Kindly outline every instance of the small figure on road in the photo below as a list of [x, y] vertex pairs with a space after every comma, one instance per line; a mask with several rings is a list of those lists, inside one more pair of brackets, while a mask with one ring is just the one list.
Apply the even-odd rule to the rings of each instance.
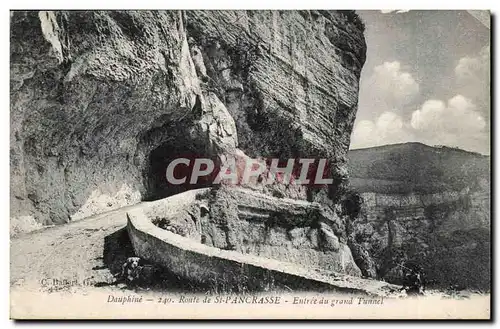
[[121, 278], [125, 280], [127, 284], [133, 283], [137, 281], [139, 279], [141, 270], [140, 261], [141, 261], [140, 257], [129, 257], [126, 262], [122, 265], [122, 271], [120, 277]]
[[423, 271], [420, 267], [410, 268], [404, 267], [408, 270], [405, 275], [403, 282], [403, 288], [407, 293], [409, 295], [424, 295], [424, 275]]

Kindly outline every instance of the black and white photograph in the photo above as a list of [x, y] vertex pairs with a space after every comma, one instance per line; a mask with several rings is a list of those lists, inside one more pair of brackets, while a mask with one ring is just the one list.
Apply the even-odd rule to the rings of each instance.
[[10, 318], [15, 320], [66, 319], [337, 319], [348, 320], [491, 319], [492, 270], [491, 65], [491, 12], [487, 10], [354, 10], [180, 10], [176, 9], [120, 10], [10, 10], [10, 110], [9, 114], [10, 220]]

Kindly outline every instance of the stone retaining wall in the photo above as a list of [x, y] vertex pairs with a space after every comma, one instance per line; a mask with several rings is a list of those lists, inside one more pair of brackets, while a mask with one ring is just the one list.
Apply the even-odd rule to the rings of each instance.
[[306, 269], [294, 264], [212, 247], [196, 242], [184, 237], [156, 227], [146, 215], [144, 209], [139, 208], [127, 212], [128, 221], [127, 228], [136, 254], [141, 257], [164, 267], [173, 273], [183, 278], [228, 291], [235, 290], [243, 291], [277, 289], [328, 291], [336, 291], [344, 293], [352, 293], [382, 295], [388, 295], [390, 290], [395, 290], [396, 286], [377, 281], [363, 279], [351, 276], [337, 274], [317, 269]]

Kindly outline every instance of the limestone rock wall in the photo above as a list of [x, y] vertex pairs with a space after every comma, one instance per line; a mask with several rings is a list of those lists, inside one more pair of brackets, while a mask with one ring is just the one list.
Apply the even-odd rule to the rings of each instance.
[[45, 224], [63, 223], [147, 199], [153, 199], [181, 192], [165, 189], [164, 166], [169, 157], [186, 151], [200, 155], [215, 155], [240, 151], [250, 156], [325, 156], [332, 162], [331, 171], [336, 180], [328, 193], [334, 204], [341, 195], [346, 176], [345, 158], [357, 104], [358, 82], [366, 51], [362, 24], [353, 12], [316, 11], [65, 11], [11, 12], [11, 94], [11, 222], [16, 232], [29, 230]]
[[451, 284], [464, 288], [489, 289], [490, 255], [490, 193], [486, 190], [472, 190], [467, 188], [461, 191], [453, 191], [424, 195], [415, 194], [401, 195], [392, 195], [373, 193], [361, 193], [364, 202], [358, 219], [353, 223], [351, 239], [349, 244], [357, 262], [363, 272], [373, 277], [383, 278], [392, 282], [401, 282], [403, 269], [396, 264], [406, 264], [421, 266], [425, 272], [430, 285], [445, 287]]
[[[416, 193], [397, 195], [393, 194], [383, 194], [368, 192], [360, 194], [363, 199], [364, 205], [364, 209], [363, 214], [365, 221], [377, 221], [384, 220], [386, 209], [392, 209], [397, 222], [416, 220], [428, 220], [428, 216], [439, 217], [445, 217], [449, 218], [445, 222], [441, 223], [446, 229], [455, 230], [459, 229], [464, 230], [480, 227], [488, 228], [490, 225], [490, 195], [488, 191], [481, 190], [473, 191], [469, 189], [465, 189], [461, 191], [452, 191], [429, 194], [416, 194]], [[456, 220], [450, 223], [452, 218], [446, 212], [451, 213], [448, 208], [453, 208], [458, 212], [463, 214], [461, 222]]]
[[210, 208], [210, 215], [201, 220], [201, 227], [204, 234], [204, 244], [227, 250], [235, 250], [244, 254], [251, 254], [302, 265], [311, 268], [321, 268], [336, 272], [358, 276], [362, 275], [352, 256], [351, 251], [347, 245], [345, 223], [327, 206], [307, 201], [273, 197], [246, 189], [223, 189], [214, 190], [208, 204]]

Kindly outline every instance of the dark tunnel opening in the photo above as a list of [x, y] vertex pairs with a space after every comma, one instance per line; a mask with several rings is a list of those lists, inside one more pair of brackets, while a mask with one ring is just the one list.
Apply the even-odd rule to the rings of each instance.
[[[157, 200], [190, 190], [208, 187], [212, 186], [213, 174], [199, 177], [193, 185], [190, 181], [195, 160], [201, 158], [210, 159], [215, 162], [215, 158], [207, 152], [206, 144], [199, 142], [188, 141], [182, 142], [177, 139], [164, 143], [153, 150], [149, 155], [147, 172], [145, 173], [146, 185], [147, 189], [144, 201], [152, 201]], [[170, 164], [173, 169], [174, 178], [179, 179], [185, 178], [185, 183], [179, 184], [174, 184], [167, 179], [167, 169]], [[173, 160], [184, 158], [189, 164], [180, 163], [174, 166]], [[201, 170], [207, 169], [205, 165]]]

